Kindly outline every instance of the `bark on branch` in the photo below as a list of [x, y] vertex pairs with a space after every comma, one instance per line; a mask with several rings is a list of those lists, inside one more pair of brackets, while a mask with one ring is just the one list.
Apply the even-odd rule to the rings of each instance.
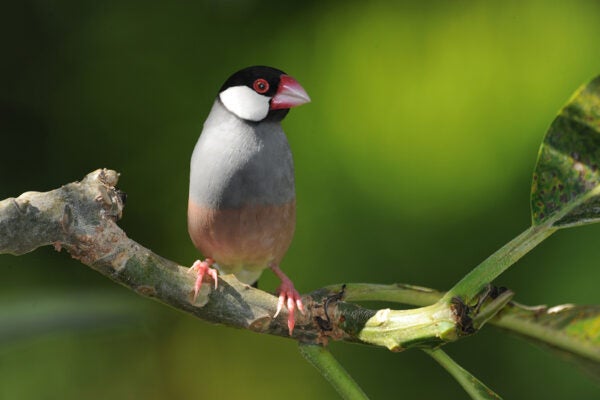
[[[288, 337], [286, 314], [273, 319], [277, 303], [276, 296], [241, 283], [232, 275], [219, 276], [218, 290], [207, 280], [194, 303], [193, 298], [194, 275], [188, 273], [187, 269], [159, 256], [129, 238], [115, 223], [122, 215], [124, 204], [124, 194], [115, 188], [119, 174], [113, 170], [99, 169], [89, 174], [80, 182], [74, 182], [48, 192], [27, 192], [18, 197], [0, 201], [0, 253], [19, 255], [32, 251], [41, 246], [52, 245], [58, 250], [65, 249], [75, 258], [104, 275], [144, 296], [150, 297], [208, 321], [263, 333]], [[300, 341], [322, 343], [330, 337], [341, 340], [360, 341], [355, 335], [375, 312], [352, 304], [335, 301], [326, 301], [332, 294], [331, 289], [322, 289], [302, 298], [307, 309], [306, 315], [298, 315], [293, 338]], [[329, 307], [327, 316], [324, 311], [325, 304]], [[344, 329], [339, 328], [342, 321]]]

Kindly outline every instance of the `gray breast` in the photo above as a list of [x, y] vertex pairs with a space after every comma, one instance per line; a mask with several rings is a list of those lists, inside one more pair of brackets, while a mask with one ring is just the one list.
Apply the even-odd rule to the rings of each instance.
[[214, 104], [192, 155], [190, 181], [190, 199], [199, 205], [215, 208], [238, 208], [245, 205], [271, 205], [288, 203], [295, 198], [293, 161], [288, 142], [279, 122], [249, 123], [236, 117], [225, 109], [217, 99]]

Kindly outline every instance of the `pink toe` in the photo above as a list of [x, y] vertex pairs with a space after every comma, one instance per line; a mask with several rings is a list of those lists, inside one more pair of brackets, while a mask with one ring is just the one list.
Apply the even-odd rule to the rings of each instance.
[[198, 275], [194, 285], [194, 293], [193, 300], [195, 301], [201, 288], [203, 282], [204, 276], [208, 274], [214, 281], [215, 289], [217, 288], [218, 279], [218, 275], [216, 270], [210, 267], [215, 262], [209, 258], [204, 261], [196, 260], [192, 266], [189, 270], [194, 272]]
[[214, 288], [217, 289], [218, 285], [218, 279], [217, 272], [215, 269], [211, 268], [208, 271], [209, 274], [212, 278], [214, 282]]
[[295, 315], [296, 309], [300, 310], [304, 315], [304, 306], [300, 296], [293, 286], [282, 283], [278, 290], [279, 294], [277, 309], [277, 311], [273, 317], [277, 317], [284, 306], [284, 304], [287, 309], [288, 313], [288, 317], [287, 324], [290, 336], [293, 334], [293, 330], [295, 326]]
[[280, 278], [281, 284], [278, 289], [277, 292], [279, 296], [277, 311], [275, 317], [277, 316], [285, 304], [288, 311], [288, 324], [289, 334], [292, 335], [295, 324], [295, 313], [296, 309], [300, 310], [304, 315], [304, 306], [300, 296], [292, 282], [277, 265], [272, 265], [271, 268], [274, 273]]
[[204, 274], [198, 273], [196, 281], [194, 287], [195, 293], [195, 297], [197, 297], [197, 295], [201, 287], [203, 279]]
[[288, 317], [288, 321], [287, 326], [288, 324], [289, 335], [292, 336], [294, 327], [295, 325], [295, 321], [294, 314], [292, 313], [290, 313]]

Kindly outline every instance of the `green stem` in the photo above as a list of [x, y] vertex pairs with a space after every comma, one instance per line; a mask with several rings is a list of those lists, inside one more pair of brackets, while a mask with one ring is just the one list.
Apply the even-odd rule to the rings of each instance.
[[335, 359], [329, 351], [322, 346], [313, 344], [309, 344], [300, 342], [299, 347], [300, 352], [325, 378], [344, 399], [369, 399], [366, 395], [354, 380], [341, 365]]
[[[562, 350], [596, 362], [600, 362], [600, 350], [596, 344], [588, 340], [549, 328], [539, 320], [540, 312], [540, 307], [531, 307], [514, 304], [508, 307], [504, 306], [501, 313], [491, 312], [496, 315], [488, 322], [492, 325], [513, 332], [535, 342], [540, 342]], [[444, 293], [431, 289], [417, 286], [402, 284], [391, 284], [387, 285], [360, 283], [350, 283], [346, 285], [344, 300], [349, 301], [390, 301], [415, 306], [426, 306], [434, 304], [443, 297]], [[325, 288], [332, 292], [338, 291], [341, 285], [332, 285]], [[545, 313], [547, 308], [541, 307]]]
[[438, 302], [432, 305], [415, 309], [401, 310], [382, 309], [377, 312], [365, 322], [357, 336], [360, 340], [364, 342], [386, 347], [392, 351], [401, 351], [413, 347], [431, 347], [457, 340], [463, 333], [457, 326], [457, 317], [452, 307], [448, 304]]
[[441, 302], [446, 303], [450, 302], [453, 297], [459, 297], [468, 303], [474, 299], [481, 290], [522, 257], [557, 230], [548, 224], [544, 224], [531, 227], [512, 240], [486, 259], [464, 277], [451, 289], [446, 293]]
[[472, 399], [479, 400], [501, 399], [502, 398], [490, 389], [475, 377], [455, 362], [444, 352], [439, 348], [437, 349], [424, 349], [423, 351], [430, 355], [435, 360], [448, 372], [452, 375], [463, 388], [470, 396]]
[[[399, 283], [393, 284], [348, 283], [346, 286], [343, 299], [350, 302], [357, 301], [387, 301], [416, 306], [427, 306], [432, 304], [439, 300], [445, 293], [433, 289], [412, 285]], [[332, 293], [339, 291], [340, 285], [331, 285], [323, 288]]]

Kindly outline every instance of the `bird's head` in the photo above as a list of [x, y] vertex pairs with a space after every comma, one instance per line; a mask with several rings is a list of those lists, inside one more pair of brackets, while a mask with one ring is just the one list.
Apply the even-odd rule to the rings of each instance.
[[296, 80], [280, 70], [264, 66], [253, 66], [240, 70], [229, 77], [220, 89], [219, 98], [223, 105], [232, 113], [243, 120], [258, 122], [270, 118], [281, 120], [286, 115], [290, 108], [309, 102], [310, 98], [306, 92]]

